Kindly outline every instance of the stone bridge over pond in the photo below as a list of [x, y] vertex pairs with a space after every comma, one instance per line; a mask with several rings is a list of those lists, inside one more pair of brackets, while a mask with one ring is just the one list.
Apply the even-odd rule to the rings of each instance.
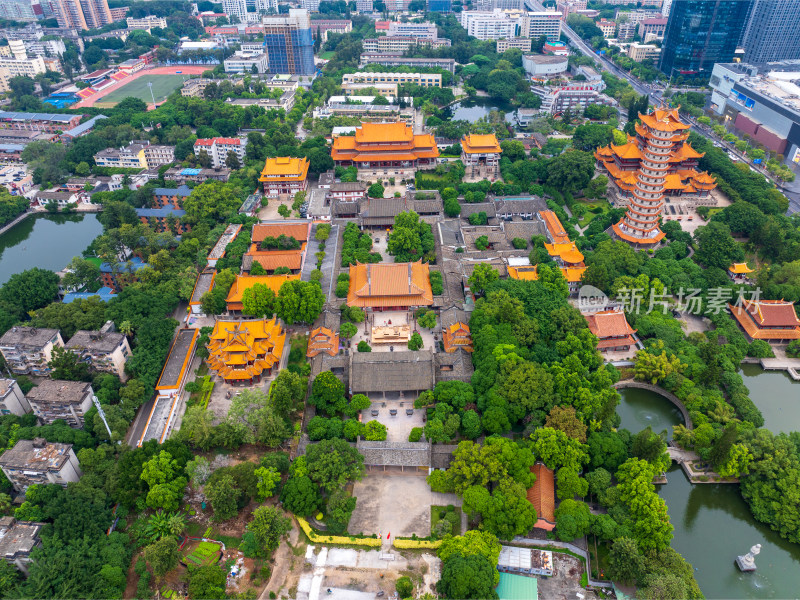
[[643, 382], [637, 381], [632, 379], [628, 379], [617, 382], [613, 387], [617, 389], [632, 388], [644, 389], [655, 393], [665, 398], [675, 405], [680, 411], [684, 420], [685, 425], [687, 429], [693, 429], [693, 425], [687, 409], [680, 399], [673, 394], [658, 386]]

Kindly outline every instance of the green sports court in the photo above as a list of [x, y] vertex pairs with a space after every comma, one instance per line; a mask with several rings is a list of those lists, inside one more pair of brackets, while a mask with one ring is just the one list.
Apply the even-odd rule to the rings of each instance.
[[151, 105], [152, 100], [148, 82], [152, 82], [152, 92], [156, 102], [159, 103], [166, 99], [174, 90], [182, 86], [184, 80], [188, 79], [188, 75], [175, 74], [171, 75], [165, 74], [145, 74], [113, 91], [96, 102], [95, 106], [102, 108], [112, 107], [127, 97], [138, 98]]

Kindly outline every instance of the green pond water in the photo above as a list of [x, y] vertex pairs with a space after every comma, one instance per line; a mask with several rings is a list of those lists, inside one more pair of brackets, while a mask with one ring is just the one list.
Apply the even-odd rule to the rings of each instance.
[[[665, 500], [674, 532], [672, 546], [694, 566], [696, 578], [705, 596], [710, 599], [800, 598], [800, 545], [792, 544], [753, 518], [736, 485], [706, 484], [691, 485], [678, 465], [673, 466], [667, 474], [668, 483], [657, 487], [658, 494]], [[671, 430], [672, 426], [682, 423], [681, 413], [666, 399], [648, 390], [630, 388], [619, 391], [623, 398], [617, 410], [622, 419], [621, 425], [636, 433], [650, 424], [654, 431]], [[777, 373], [759, 373], [754, 372], [744, 378], [751, 392], [751, 397], [763, 412], [762, 403], [779, 399], [774, 396], [781, 389], [787, 396], [789, 388], [781, 387], [795, 384], [763, 375], [781, 375]], [[756, 542], [763, 545], [756, 562], [758, 569], [755, 573], [742, 574], [734, 564], [735, 556], [746, 553]], [[779, 397], [780, 403], [788, 407], [792, 398]], [[791, 430], [800, 428], [787, 424]]]
[[764, 427], [776, 433], [785, 432], [800, 431], [800, 382], [794, 381], [785, 371], [765, 371], [759, 365], [751, 364], [742, 364], [740, 372], [748, 389], [750, 397], [761, 412], [765, 421]]
[[12, 275], [37, 266], [48, 270], [57, 271], [65, 267], [74, 256], [78, 256], [103, 230], [94, 212], [82, 215], [46, 215], [27, 218], [0, 236], [0, 284], [5, 283]]

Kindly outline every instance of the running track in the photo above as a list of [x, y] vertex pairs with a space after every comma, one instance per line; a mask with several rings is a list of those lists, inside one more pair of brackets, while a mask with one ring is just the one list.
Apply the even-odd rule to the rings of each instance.
[[[145, 75], [170, 75], [174, 74], [199, 75], [213, 68], [216, 65], [201, 65], [197, 66], [179, 66], [159, 67], [142, 70], [112, 85], [72, 106], [71, 108], [80, 108], [91, 107], [111, 92]], [[148, 104], [148, 111], [154, 108], [152, 104]]]

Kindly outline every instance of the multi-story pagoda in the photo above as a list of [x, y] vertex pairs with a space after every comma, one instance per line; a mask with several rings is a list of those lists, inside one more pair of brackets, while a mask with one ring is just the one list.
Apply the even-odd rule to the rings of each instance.
[[611, 145], [597, 149], [595, 153], [599, 168], [609, 175], [611, 195], [627, 204], [627, 212], [621, 221], [612, 227], [613, 234], [618, 238], [633, 244], [650, 245], [657, 243], [665, 236], [658, 227], [666, 197], [672, 198], [688, 196], [697, 203], [707, 203], [710, 193], [716, 186], [714, 178], [704, 172], [697, 172], [698, 161], [703, 155], [692, 148], [687, 141], [689, 126], [680, 120], [677, 108], [657, 108], [647, 114], [639, 114], [641, 122], [635, 126], [636, 136], [628, 138], [628, 143], [619, 146]]
[[364, 123], [356, 129], [354, 136], [336, 136], [333, 141], [331, 155], [336, 165], [346, 167], [354, 165], [358, 168], [360, 180], [371, 180], [385, 176], [396, 176], [413, 178], [417, 169], [434, 168], [439, 152], [432, 134], [414, 134], [412, 127], [405, 123]]

